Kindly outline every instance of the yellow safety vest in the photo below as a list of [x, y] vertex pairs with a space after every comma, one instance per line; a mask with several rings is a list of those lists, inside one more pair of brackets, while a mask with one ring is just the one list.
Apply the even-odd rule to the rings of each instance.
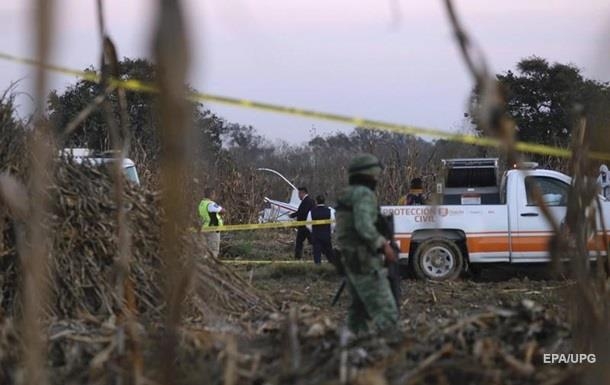
[[[214, 201], [207, 199], [203, 199], [200, 203], [198, 209], [199, 215], [202, 221], [202, 229], [211, 226], [211, 216], [208, 210], [208, 206]], [[215, 213], [218, 221], [218, 226], [223, 226], [223, 221], [220, 213]]]

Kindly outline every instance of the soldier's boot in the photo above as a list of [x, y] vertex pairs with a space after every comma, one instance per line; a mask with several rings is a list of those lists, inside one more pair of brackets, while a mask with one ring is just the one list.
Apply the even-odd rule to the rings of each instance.
[[349, 330], [356, 335], [361, 335], [359, 334], [365, 333], [369, 331], [369, 325], [367, 320], [366, 315], [359, 314], [355, 314], [352, 312], [348, 311], [347, 324]]

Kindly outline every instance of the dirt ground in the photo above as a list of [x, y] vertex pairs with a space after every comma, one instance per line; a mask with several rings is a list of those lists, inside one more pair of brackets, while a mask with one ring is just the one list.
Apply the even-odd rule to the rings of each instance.
[[[502, 269], [486, 273], [480, 281], [467, 280], [439, 283], [406, 280], [402, 282], [401, 320], [394, 331], [380, 335], [348, 336], [343, 326], [350, 296], [346, 292], [333, 308], [330, 303], [341, 279], [329, 263], [318, 267], [309, 262], [264, 264], [240, 261], [226, 261], [242, 277], [245, 285], [250, 282], [258, 295], [272, 301], [275, 309], [267, 313], [247, 312], [236, 317], [222, 318], [213, 309], [198, 318], [187, 314], [180, 331], [175, 359], [176, 366], [173, 383], [186, 385], [205, 384], [243, 385], [250, 384], [367, 384], [371, 385], [400, 384], [581, 384], [587, 367], [583, 365], [543, 364], [543, 353], [572, 353], [571, 335], [564, 303], [571, 282], [544, 280], [521, 272]], [[171, 359], [160, 344], [164, 333], [162, 323], [141, 320], [136, 323], [138, 357], [121, 354], [115, 340], [119, 328], [116, 319], [81, 318], [54, 320], [48, 327], [48, 372], [51, 384], [97, 384], [134, 383], [157, 384], [165, 364]], [[0, 383], [19, 383], [21, 369], [17, 362], [19, 352], [2, 348], [0, 352]], [[14, 346], [14, 325], [3, 319], [0, 347]], [[135, 368], [140, 368], [140, 381], [132, 380]]]
[[[436, 283], [407, 279], [402, 281], [401, 318], [394, 332], [383, 335], [348, 336], [344, 328], [349, 296], [347, 289], [334, 307], [331, 301], [342, 279], [328, 262], [316, 267], [310, 260], [295, 262], [291, 260], [292, 238], [289, 232], [278, 241], [248, 236], [230, 239], [230, 249], [224, 248], [225, 262], [257, 295], [270, 301], [276, 310], [263, 313], [253, 311], [225, 318], [212, 309], [197, 317], [187, 314], [181, 329], [176, 357], [175, 384], [273, 385], [288, 384], [507, 384], [579, 384], [592, 365], [544, 364], [544, 353], [574, 353], [565, 303], [572, 284], [569, 280], [550, 280], [544, 266], [519, 268], [500, 267], [484, 270], [478, 279], [466, 278], [454, 282]], [[58, 320], [49, 325], [49, 375], [53, 384], [113, 384], [132, 370], [132, 364], [119, 354], [114, 341], [118, 330], [114, 320], [81, 319]], [[156, 384], [166, 358], [161, 347], [162, 323], [140, 320], [138, 324], [140, 364], [145, 383]], [[14, 368], [14, 357], [0, 354], [0, 367]], [[17, 379], [13, 370], [7, 370], [3, 378]]]
[[276, 299], [280, 305], [280, 311], [267, 319], [253, 335], [238, 344], [240, 351], [247, 357], [261, 357], [260, 363], [254, 366], [256, 370], [241, 378], [240, 383], [293, 383], [306, 384], [351, 382], [380, 384], [391, 383], [478, 383], [482, 382], [526, 384], [552, 381], [569, 383], [579, 369], [555, 365], [543, 365], [542, 354], [548, 352], [567, 352], [570, 348], [570, 335], [563, 303], [570, 282], [540, 279], [546, 275], [534, 267], [533, 271], [498, 268], [485, 270], [480, 279], [441, 283], [406, 280], [402, 281], [401, 318], [395, 334], [383, 338], [368, 336], [353, 339], [342, 345], [340, 341], [350, 296], [346, 291], [335, 306], [331, 306], [331, 300], [341, 280], [328, 264], [317, 267], [310, 263], [292, 264], [251, 265], [239, 263], [234, 267], [260, 291]]
[[346, 313], [350, 300], [347, 289], [334, 307], [331, 301], [342, 279], [329, 263], [314, 267], [310, 257], [300, 264], [291, 260], [293, 236], [290, 232], [272, 237], [243, 235], [225, 240], [223, 254], [232, 268], [262, 295], [271, 298], [279, 310], [260, 319], [252, 319], [246, 315], [239, 321], [240, 327], [227, 332], [223, 323], [206, 330], [215, 338], [205, 356], [195, 360], [201, 364], [195, 369], [190, 365], [183, 366], [179, 383], [196, 384], [201, 377], [197, 373], [207, 372], [210, 383], [222, 384], [472, 384], [485, 383], [498, 384], [579, 383], [588, 367], [544, 364], [543, 353], [572, 353], [571, 335], [565, 306], [571, 283], [565, 280], [550, 279], [547, 266], [529, 266], [517, 269], [506, 266], [485, 269], [477, 279], [467, 278], [453, 282], [437, 283], [406, 279], [402, 281], [401, 318], [394, 333], [389, 335], [348, 337], [344, 329]]
[[[480, 281], [466, 280], [443, 283], [404, 280], [400, 322], [393, 333], [382, 335], [348, 336], [343, 328], [349, 297], [346, 291], [334, 307], [330, 303], [341, 279], [329, 263], [318, 267], [309, 262], [294, 263], [252, 264], [241, 262], [227, 262], [258, 294], [272, 299], [278, 310], [261, 315], [245, 314], [229, 319], [215, 316], [214, 311], [204, 314], [204, 319], [187, 316], [181, 329], [176, 359], [175, 384], [350, 384], [561, 384], [582, 383], [582, 374], [588, 367], [543, 364], [543, 353], [572, 353], [570, 331], [563, 305], [565, 293], [570, 290], [571, 282], [539, 279], [523, 272], [502, 269], [485, 273]], [[117, 353], [115, 339], [117, 330], [114, 320], [79, 319], [58, 320], [49, 325], [49, 375], [52, 384], [113, 384], [134, 368]], [[162, 323], [142, 322], [138, 324], [140, 362], [145, 383], [155, 384], [166, 358], [161, 347]], [[3, 378], [14, 384], [19, 375], [14, 369], [14, 358], [6, 351], [0, 357], [0, 362], [6, 371]], [[4, 325], [0, 341], [8, 336], [9, 325]]]

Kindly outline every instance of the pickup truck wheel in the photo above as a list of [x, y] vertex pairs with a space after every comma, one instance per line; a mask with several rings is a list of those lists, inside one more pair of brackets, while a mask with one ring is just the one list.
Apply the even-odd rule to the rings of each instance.
[[455, 279], [461, 274], [463, 267], [463, 257], [460, 251], [454, 242], [443, 240], [428, 240], [419, 245], [416, 251], [413, 265], [415, 273], [418, 278], [441, 281]]

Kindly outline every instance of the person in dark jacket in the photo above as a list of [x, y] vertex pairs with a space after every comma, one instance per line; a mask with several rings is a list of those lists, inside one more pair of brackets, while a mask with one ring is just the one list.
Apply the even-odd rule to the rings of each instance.
[[[315, 264], [321, 264], [321, 256], [323, 253], [329, 262], [334, 262], [334, 256], [331, 239], [331, 233], [333, 232], [335, 224], [331, 223], [332, 224], [307, 225], [307, 228], [311, 231], [311, 235], [313, 247], [313, 256]], [[335, 217], [333, 209], [325, 205], [325, 198], [321, 194], [315, 197], [317, 205], [312, 208], [308, 214], [307, 221], [324, 220], [330, 220], [334, 221]]]
[[416, 177], [411, 180], [408, 193], [407, 195], [399, 199], [398, 205], [423, 205], [427, 202], [423, 191], [423, 184], [421, 178]]
[[[305, 221], [310, 210], [315, 204], [313, 200], [309, 195], [306, 187], [299, 187], [298, 192], [301, 202], [296, 212], [289, 215], [292, 218], [296, 218], [297, 221]], [[295, 259], [302, 259], [303, 251], [303, 244], [306, 238], [312, 245], [311, 235], [310, 231], [304, 226], [299, 226], [297, 229], [297, 233], [295, 245]]]

